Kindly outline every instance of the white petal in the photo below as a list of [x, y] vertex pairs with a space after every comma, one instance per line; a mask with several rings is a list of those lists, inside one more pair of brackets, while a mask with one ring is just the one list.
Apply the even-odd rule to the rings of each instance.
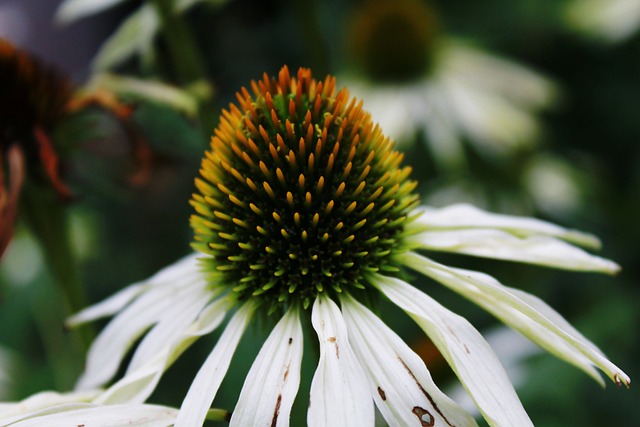
[[577, 247], [558, 239], [547, 236], [536, 236], [518, 237], [505, 231], [486, 229], [469, 229], [465, 230], [437, 231], [424, 232], [409, 238], [412, 242], [416, 242], [420, 247], [425, 249], [458, 253], [490, 258], [522, 262], [572, 270], [602, 272], [612, 274], [617, 273], [620, 269], [618, 265], [611, 261], [588, 253]]
[[24, 415], [36, 412], [46, 408], [75, 402], [90, 402], [102, 391], [98, 390], [87, 391], [66, 393], [60, 393], [48, 391], [38, 393], [18, 402], [12, 403], [3, 403], [0, 407], [0, 425], [7, 425], [9, 418], [26, 416]]
[[37, 417], [40, 417], [52, 414], [57, 414], [81, 409], [85, 409], [94, 406], [90, 403], [84, 402], [71, 402], [67, 403], [63, 403], [55, 406], [45, 407], [35, 411], [25, 413], [11, 417], [6, 417], [2, 416], [0, 420], [0, 426], [4, 427], [13, 426], [17, 424], [22, 424], [21, 422], [30, 420]]
[[228, 309], [229, 302], [226, 298], [215, 301], [205, 308], [191, 325], [178, 336], [174, 337], [172, 341], [167, 342], [167, 347], [161, 350], [143, 365], [129, 372], [121, 379], [113, 385], [94, 401], [98, 403], [143, 403], [153, 391], [165, 370], [197, 339], [202, 336], [210, 333], [220, 325]]
[[193, 253], [183, 257], [174, 263], [160, 270], [145, 281], [154, 285], [171, 283], [175, 281], [184, 280], [188, 277], [190, 278], [200, 275], [202, 270], [200, 267], [200, 260], [207, 257], [200, 253]]
[[102, 11], [123, 2], [125, 0], [64, 0], [58, 9], [55, 17], [56, 21], [62, 23], [68, 23]]
[[90, 306], [70, 317], [66, 322], [67, 326], [72, 327], [105, 317], [111, 316], [121, 310], [139, 295], [151, 287], [166, 285], [171, 285], [177, 281], [183, 282], [196, 275], [200, 274], [197, 262], [197, 256], [199, 255], [194, 253], [187, 256], [169, 266], [164, 268], [148, 279], [138, 283], [133, 284], [121, 290], [104, 300], [96, 304]]
[[167, 309], [162, 318], [145, 336], [137, 348], [127, 368], [127, 373], [131, 372], [135, 370], [146, 363], [157, 354], [161, 352], [173, 343], [194, 321], [209, 301], [212, 293], [205, 285], [200, 288], [197, 288], [180, 298], [175, 300], [174, 304]]
[[312, 313], [312, 324], [317, 333], [320, 344], [320, 359], [311, 384], [310, 401], [307, 417], [308, 425], [312, 427], [321, 426], [342, 426], [346, 427], [357, 426], [373, 426], [374, 420], [374, 411], [372, 397], [369, 390], [368, 381], [349, 343], [346, 326], [339, 309], [333, 301], [326, 297], [318, 297], [314, 303]]
[[101, 46], [93, 61], [92, 66], [95, 70], [99, 70], [104, 71], [112, 68], [135, 54], [142, 54], [149, 51], [160, 24], [159, 18], [156, 9], [149, 3], [143, 5], [134, 12], [130, 14], [118, 28]]
[[597, 237], [590, 234], [564, 228], [554, 224], [538, 219], [491, 213], [467, 204], [456, 204], [443, 208], [420, 208], [421, 215], [416, 219], [415, 224], [429, 231], [434, 231], [464, 229], [473, 229], [477, 228], [502, 230], [518, 236], [524, 237], [534, 235], [543, 235], [560, 238], [579, 245], [596, 249], [600, 247], [600, 242]]
[[178, 289], [169, 286], [152, 288], [147, 292], [143, 294], [115, 317], [109, 323], [93, 342], [88, 353], [86, 367], [76, 386], [79, 389], [89, 389], [99, 387], [111, 379], [116, 372], [123, 358], [131, 346], [150, 326], [159, 321], [181, 295], [188, 293], [193, 289]]
[[[58, 408], [51, 408], [37, 416], [10, 425], [14, 427], [66, 427], [75, 426], [98, 427], [123, 427], [128, 426], [151, 427], [166, 427], [172, 425], [177, 414], [177, 409], [154, 405], [142, 405], [138, 404], [95, 406], [97, 405], [82, 405], [88, 407], [80, 407], [76, 405]], [[46, 414], [47, 411], [55, 413]]]
[[149, 287], [146, 284], [138, 283], [129, 286], [119, 291], [113, 295], [98, 303], [90, 306], [84, 309], [70, 317], [65, 322], [68, 327], [74, 327], [78, 325], [106, 317], [111, 316], [121, 310]]
[[212, 403], [229, 366], [234, 352], [255, 308], [254, 304], [247, 302], [237, 311], [230, 321], [215, 347], [201, 367], [190, 387], [188, 392], [183, 402], [174, 427], [188, 427], [199, 426], [203, 424], [208, 410]]
[[478, 272], [447, 267], [414, 253], [408, 253], [402, 257], [405, 264], [440, 282], [475, 302], [496, 316], [506, 324], [516, 329], [553, 354], [580, 368], [600, 382], [600, 377], [591, 365], [597, 366], [618, 384], [623, 383], [629, 385], [630, 381], [629, 377], [606, 358], [598, 348], [575, 329], [558, 313], [540, 299], [525, 292], [504, 286], [491, 276]]
[[230, 425], [239, 427], [264, 425], [269, 426], [289, 426], [290, 411], [299, 387], [303, 345], [303, 335], [298, 310], [292, 307], [276, 326], [262, 347], [245, 380], [238, 402], [231, 418]]
[[492, 349], [476, 329], [465, 319], [451, 312], [428, 296], [412, 286], [398, 279], [379, 275], [375, 275], [371, 281], [384, 295], [410, 315], [427, 334], [445, 358], [473, 399], [489, 425], [502, 427], [513, 426], [524, 427], [533, 425], [521, 404], [505, 371]]
[[426, 425], [463, 427], [468, 426], [477, 426], [476, 420], [438, 389], [422, 359], [410, 349], [405, 342], [369, 310], [349, 296], [344, 296], [342, 300], [342, 310], [349, 332], [349, 336], [352, 347], [370, 380], [371, 392], [382, 415], [390, 426], [413, 426], [420, 427]]

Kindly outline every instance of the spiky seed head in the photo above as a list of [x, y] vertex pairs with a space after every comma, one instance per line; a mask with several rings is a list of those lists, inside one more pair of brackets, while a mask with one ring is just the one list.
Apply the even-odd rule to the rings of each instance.
[[271, 311], [299, 301], [306, 306], [321, 292], [335, 293], [366, 287], [366, 274], [377, 270], [396, 271], [393, 255], [403, 249], [402, 235], [409, 211], [417, 204], [416, 182], [409, 180], [410, 168], [401, 166], [403, 155], [393, 149], [393, 144], [371, 120], [370, 116], [345, 88], [335, 93], [335, 77], [328, 76], [322, 81], [315, 80], [309, 69], [301, 68], [293, 78], [285, 66], [274, 79], [264, 74], [263, 80], [251, 82], [251, 91], [244, 88], [237, 94], [237, 103], [222, 111], [222, 117], [203, 160], [191, 203], [196, 212], [190, 220], [195, 233], [194, 248], [212, 256], [204, 261], [219, 282], [226, 284], [239, 299], [260, 298], [268, 303]]

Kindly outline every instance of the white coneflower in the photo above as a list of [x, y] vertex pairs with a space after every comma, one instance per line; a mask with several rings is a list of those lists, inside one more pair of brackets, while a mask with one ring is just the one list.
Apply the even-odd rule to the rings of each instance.
[[640, 0], [574, 0], [569, 3], [566, 16], [570, 25], [584, 34], [610, 42], [619, 42], [626, 39], [635, 34], [640, 26]]
[[489, 345], [468, 321], [446, 309], [427, 294], [401, 279], [399, 272], [404, 266], [430, 277], [475, 302], [552, 353], [581, 368], [600, 382], [595, 366], [619, 384], [629, 385], [629, 378], [544, 302], [525, 292], [505, 286], [486, 274], [449, 267], [429, 259], [422, 251], [443, 251], [578, 270], [616, 273], [617, 264], [590, 254], [572, 245], [597, 246], [596, 238], [534, 219], [491, 214], [463, 204], [437, 210], [419, 206], [409, 168], [401, 166], [402, 156], [345, 88], [335, 93], [335, 78], [316, 81], [305, 68], [292, 78], [285, 66], [275, 79], [267, 76], [238, 93], [237, 102], [224, 111], [204, 159], [192, 201], [196, 213], [192, 219], [196, 253], [73, 317], [72, 325], [111, 315], [115, 316], [93, 343], [78, 389], [94, 389], [112, 380], [132, 344], [142, 337], [123, 376], [94, 402], [99, 404], [140, 403], [150, 395], [165, 370], [195, 340], [221, 326], [230, 317], [216, 345], [199, 370], [177, 416], [176, 426], [201, 426], [223, 380], [241, 336], [257, 314], [280, 318], [250, 368], [230, 422], [232, 426], [267, 425], [286, 426], [299, 385], [303, 343], [301, 316], [309, 316], [320, 343], [319, 361], [311, 386], [307, 421], [310, 426], [373, 426], [375, 404], [386, 421], [392, 426], [474, 426], [476, 421], [436, 387], [424, 362], [366, 305], [381, 294], [411, 316], [441, 352], [491, 426], [523, 426], [532, 425], [505, 372]]
[[535, 144], [540, 130], [536, 112], [551, 105], [555, 99], [557, 90], [549, 79], [515, 62], [495, 56], [472, 44], [450, 37], [442, 31], [434, 9], [428, 3], [418, 0], [401, 0], [393, 2], [370, 0], [362, 3], [352, 17], [349, 34], [352, 47], [350, 59], [355, 63], [358, 73], [345, 75], [343, 81], [355, 96], [363, 99], [368, 109], [387, 135], [401, 143], [413, 140], [418, 132], [422, 132], [438, 167], [457, 168], [465, 162], [464, 142], [469, 142], [482, 155], [504, 156]]

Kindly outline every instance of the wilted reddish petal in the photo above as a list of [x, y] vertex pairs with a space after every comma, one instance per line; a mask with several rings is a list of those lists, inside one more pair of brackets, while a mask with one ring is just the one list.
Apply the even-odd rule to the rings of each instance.
[[7, 151], [7, 161], [9, 182], [8, 189], [5, 183], [4, 178], [5, 174], [4, 169], [5, 164], [1, 151], [0, 154], [0, 258], [1, 258], [13, 234], [13, 227], [17, 212], [19, 196], [24, 182], [25, 174], [25, 161], [24, 156], [19, 146], [13, 145]]
[[59, 195], [66, 199], [71, 198], [71, 193], [67, 186], [62, 181], [59, 175], [58, 168], [58, 158], [51, 142], [46, 133], [40, 127], [34, 127], [34, 135], [39, 147], [39, 153], [43, 168]]
[[75, 112], [91, 106], [100, 107], [113, 114], [120, 122], [132, 145], [133, 157], [136, 164], [136, 170], [129, 176], [128, 181], [132, 186], [142, 186], [148, 182], [151, 174], [151, 169], [153, 158], [152, 152], [150, 148], [136, 126], [132, 124], [130, 120], [134, 110], [134, 105], [123, 103], [111, 92], [104, 90], [100, 90], [88, 95], [77, 96], [71, 99], [67, 106], [68, 112]]

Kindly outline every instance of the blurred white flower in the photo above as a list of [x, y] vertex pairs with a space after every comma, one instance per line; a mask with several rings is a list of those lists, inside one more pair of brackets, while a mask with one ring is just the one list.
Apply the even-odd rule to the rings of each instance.
[[601, 39], [608, 42], [619, 42], [635, 34], [640, 26], [640, 0], [573, 0], [569, 4], [566, 15], [568, 23], [577, 30], [589, 36]]
[[478, 155], [503, 160], [505, 156], [534, 145], [540, 133], [539, 111], [551, 106], [557, 98], [557, 89], [550, 79], [516, 62], [496, 56], [468, 42], [456, 39], [443, 28], [436, 9], [432, 3], [419, 0], [398, 0], [391, 2], [380, 0], [366, 0], [357, 5], [350, 16], [345, 45], [348, 49], [347, 70], [341, 78], [355, 96], [364, 100], [364, 106], [381, 126], [384, 132], [401, 144], [414, 141], [419, 134], [425, 140], [438, 167], [455, 171], [466, 164], [466, 142], [472, 147]]
[[577, 213], [584, 205], [586, 188], [592, 188], [593, 184], [589, 179], [588, 173], [580, 169], [575, 165], [559, 157], [542, 153], [531, 158], [524, 169], [523, 182], [528, 194], [539, 211], [554, 217], [564, 217], [568, 218]]
[[355, 96], [364, 99], [364, 106], [385, 132], [400, 143], [412, 139], [418, 130], [424, 132], [429, 148], [440, 166], [455, 167], [465, 163], [463, 142], [467, 141], [475, 146], [480, 155], [501, 156], [535, 144], [540, 132], [540, 124], [536, 115], [538, 111], [552, 105], [556, 97], [557, 89], [549, 79], [519, 64], [491, 54], [469, 44], [457, 40], [442, 39], [434, 49], [432, 67], [418, 80], [402, 83], [375, 83], [355, 75], [344, 75], [341, 81], [347, 85]]

